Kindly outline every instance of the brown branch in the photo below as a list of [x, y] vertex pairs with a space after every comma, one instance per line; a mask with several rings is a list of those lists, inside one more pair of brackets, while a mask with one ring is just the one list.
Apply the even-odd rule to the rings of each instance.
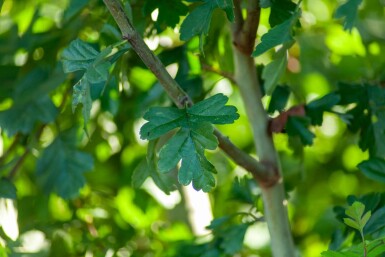
[[[135, 29], [125, 13], [122, 6], [118, 0], [103, 0], [120, 29], [123, 36], [131, 45], [134, 50], [139, 56], [147, 67], [153, 72], [168, 95], [179, 108], [185, 107], [185, 104], [192, 105], [193, 103], [189, 96], [182, 89], [174, 79], [169, 74], [162, 63], [153, 53], [148, 47]], [[224, 136], [217, 130], [215, 130], [215, 134], [218, 139], [220, 148], [237, 164], [253, 174], [255, 178], [264, 183], [270, 183], [275, 177], [274, 175], [267, 178], [265, 176], [268, 174], [276, 174], [272, 166], [262, 162], [259, 162], [235, 146], [228, 138]], [[272, 185], [277, 181], [273, 180]]]
[[258, 29], [260, 16], [260, 9], [258, 1], [249, 0], [247, 8], [247, 16], [245, 20], [242, 15], [241, 0], [235, 0], [234, 5], [235, 21], [232, 27], [233, 39], [233, 43], [236, 48], [245, 55], [250, 56], [253, 51], [256, 37], [256, 33]]
[[236, 83], [235, 79], [231, 73], [220, 70], [217, 69], [207, 64], [201, 62], [201, 66], [203, 70], [211, 72], [219, 75], [229, 80], [234, 84]]

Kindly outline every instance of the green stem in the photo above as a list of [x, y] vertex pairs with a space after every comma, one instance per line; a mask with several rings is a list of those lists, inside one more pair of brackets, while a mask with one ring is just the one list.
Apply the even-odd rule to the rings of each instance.
[[285, 195], [279, 160], [271, 136], [268, 131], [268, 119], [267, 114], [262, 104], [262, 96], [258, 81], [254, 59], [250, 56], [253, 49], [257, 27], [259, 20], [259, 9], [257, 0], [248, 0], [248, 15], [254, 15], [254, 17], [248, 17], [244, 20], [241, 15], [241, 0], [234, 1], [236, 18], [233, 27], [233, 37], [234, 47], [233, 47], [235, 66], [235, 76], [245, 107], [253, 133], [254, 142], [260, 162], [265, 164], [270, 167], [269, 171], [268, 180], [264, 180], [260, 181], [264, 203], [265, 217], [268, 225], [271, 241], [273, 256], [278, 257], [291, 257], [295, 256], [295, 250], [288, 217]]

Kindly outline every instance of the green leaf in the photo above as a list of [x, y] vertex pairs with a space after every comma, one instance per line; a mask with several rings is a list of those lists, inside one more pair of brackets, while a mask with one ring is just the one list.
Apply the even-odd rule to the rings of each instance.
[[223, 242], [221, 244], [221, 248], [225, 250], [224, 251], [226, 254], [233, 255], [241, 250], [243, 246], [243, 241], [247, 230], [250, 225], [250, 223], [242, 223], [244, 224], [235, 225], [231, 226], [225, 230]]
[[385, 228], [385, 223], [383, 222], [383, 218], [385, 215], [385, 206], [382, 207], [374, 211], [370, 219], [367, 223], [365, 227], [364, 232], [367, 234], [371, 234], [384, 228]]
[[275, 56], [272, 62], [265, 66], [262, 73], [262, 77], [264, 80], [264, 85], [265, 91], [267, 95], [271, 95], [273, 92], [278, 82], [281, 77], [285, 72], [288, 60], [287, 57], [287, 50], [288, 49], [284, 48], [278, 51]]
[[267, 33], [262, 36], [261, 41], [256, 47], [252, 55], [255, 57], [260, 55], [272, 48], [281, 44], [288, 43], [293, 40], [292, 33], [292, 27], [294, 23], [298, 21], [299, 13], [295, 12], [291, 18], [269, 30]]
[[[210, 26], [212, 16], [213, 12], [217, 7], [225, 11], [229, 20], [233, 22], [234, 18], [233, 4], [232, 0], [203, 0], [204, 3], [195, 8], [184, 20], [181, 26], [180, 31], [180, 39], [186, 41], [194, 36], [199, 35], [200, 37], [200, 47], [202, 53], [203, 51], [203, 37], [208, 34]], [[201, 1], [195, 1], [195, 0], [191, 2], [203, 2]]]
[[9, 180], [5, 178], [1, 178], [0, 181], [0, 198], [15, 199], [16, 199], [17, 195], [16, 192], [17, 192], [16, 188], [13, 183]]
[[56, 107], [48, 96], [44, 95], [38, 98], [37, 98], [30, 102], [23, 104], [19, 105], [17, 104], [11, 107], [10, 109], [0, 112], [0, 126], [7, 134], [10, 137], [14, 135], [19, 132], [26, 134], [30, 133], [33, 129], [37, 122], [47, 123], [51, 122], [57, 117], [58, 111]]
[[273, 112], [278, 111], [280, 112], [284, 110], [286, 106], [290, 94], [290, 90], [288, 86], [277, 86], [273, 92], [271, 98], [268, 109], [269, 114], [270, 113], [275, 113]]
[[188, 10], [187, 6], [179, 0], [147, 0], [144, 5], [144, 11], [145, 15], [149, 15], [156, 9], [158, 9], [158, 16], [155, 24], [162, 32], [166, 27], [170, 27], [174, 28], [179, 22], [180, 16], [183, 16], [187, 14]]
[[159, 161], [158, 165], [160, 172], [167, 172], [174, 168], [181, 159], [182, 161], [178, 176], [179, 183], [186, 186], [192, 182], [193, 182], [193, 187], [197, 190], [202, 190], [206, 192], [210, 191], [215, 185], [215, 181], [212, 173], [215, 172], [214, 166], [207, 160], [204, 154], [204, 149], [209, 149], [214, 150], [217, 146], [218, 143], [216, 138], [213, 134], [213, 128], [211, 124], [207, 123], [204, 123], [197, 129], [182, 128], [176, 133], [160, 151], [159, 156]]
[[169, 195], [171, 191], [175, 190], [176, 188], [173, 182], [169, 177], [164, 174], [160, 174], [157, 166], [156, 159], [156, 154], [155, 150], [157, 141], [151, 140], [148, 146], [147, 157], [141, 161], [134, 171], [132, 177], [132, 183], [133, 187], [138, 188], [141, 186], [148, 177], [151, 177], [156, 185], [166, 194]]
[[85, 184], [84, 172], [89, 171], [93, 169], [93, 160], [90, 155], [80, 151], [76, 147], [76, 130], [74, 129], [58, 135], [58, 137], [46, 148], [45, 148], [37, 162], [36, 174], [38, 183], [40, 184], [46, 193], [54, 192], [64, 198], [72, 198], [77, 196], [79, 191]]
[[328, 94], [321, 98], [313, 101], [306, 105], [306, 108], [305, 106], [307, 116], [311, 118], [311, 121], [312, 125], [322, 125], [323, 118], [323, 114], [325, 111], [329, 111], [334, 106], [339, 103], [339, 102], [341, 98], [338, 94], [334, 93], [330, 93], [332, 94]]
[[76, 109], [79, 104], [82, 104], [83, 108], [82, 109], [82, 113], [84, 121], [84, 130], [87, 131], [86, 127], [89, 120], [92, 106], [92, 101], [90, 88], [90, 84], [87, 79], [83, 77], [78, 83], [74, 85], [73, 90], [72, 110], [74, 113]]
[[321, 256], [324, 257], [345, 257], [349, 256], [345, 253], [337, 252], [338, 251], [327, 250], [329, 251], [325, 251], [321, 253]]
[[365, 205], [360, 202], [356, 201], [345, 211], [345, 214], [349, 217], [344, 219], [345, 224], [356, 229], [360, 231], [361, 235], [363, 233], [363, 229], [366, 224], [371, 216], [371, 212], [369, 211], [364, 214], [365, 209]]
[[178, 180], [183, 185], [187, 185], [193, 182], [193, 187], [197, 190], [201, 189], [206, 192], [216, 185], [212, 173], [216, 173], [214, 167], [206, 158], [204, 154], [205, 149], [213, 150], [216, 149], [218, 143], [216, 138], [213, 134], [213, 128], [211, 124], [224, 124], [233, 123], [239, 116], [235, 107], [225, 105], [228, 100], [228, 98], [222, 94], [218, 94], [196, 104], [190, 108], [182, 109], [160, 107], [152, 108], [143, 116], [148, 122], [141, 127], [140, 134], [142, 139], [155, 139], [176, 128], [180, 128], [176, 134], [160, 149], [158, 165], [160, 172], [167, 172], [171, 170], [182, 160], [181, 167], [178, 174]]
[[246, 176], [242, 177], [244, 178], [238, 178], [237, 176], [233, 182], [231, 192], [231, 199], [234, 199], [238, 201], [250, 204], [254, 204], [256, 198], [255, 194], [256, 195], [252, 189], [257, 187], [255, 180], [251, 179]]
[[185, 111], [180, 109], [169, 107], [153, 107], [147, 112], [145, 114], [143, 118], [150, 121], [143, 125], [140, 131], [141, 139], [145, 139], [152, 140], [158, 138], [168, 132], [178, 127], [182, 126], [183, 122], [185, 122]]
[[308, 126], [310, 125], [310, 121], [308, 117], [289, 116], [286, 125], [286, 129], [289, 136], [299, 136], [301, 140], [301, 142], [305, 145], [310, 145], [313, 143], [313, 139], [315, 136], [313, 133], [308, 130]]
[[84, 128], [87, 133], [86, 126], [89, 120], [92, 104], [91, 91], [90, 87], [94, 84], [100, 83], [104, 83], [108, 80], [109, 74], [109, 70], [112, 65], [128, 48], [124, 41], [107, 47], [102, 51], [100, 53], [88, 44], [76, 38], [63, 52], [61, 58], [63, 65], [64, 72], [68, 73], [80, 70], [84, 70], [85, 72], [83, 76], [74, 86], [72, 107], [73, 112], [80, 103], [84, 106], [82, 112], [84, 120]]
[[362, 1], [363, 0], [348, 0], [343, 4], [338, 7], [335, 14], [335, 18], [344, 18], [344, 29], [347, 30], [351, 31], [354, 25], [357, 16], [358, 10], [359, 7]]
[[269, 23], [271, 27], [273, 27], [280, 24], [291, 17], [295, 12], [297, 5], [290, 0], [274, 0], [276, 1], [272, 1], [271, 8], [271, 10], [269, 18]]
[[361, 162], [357, 167], [369, 178], [375, 181], [379, 181], [380, 182], [385, 183], [385, 160], [378, 158], [373, 157], [368, 160]]

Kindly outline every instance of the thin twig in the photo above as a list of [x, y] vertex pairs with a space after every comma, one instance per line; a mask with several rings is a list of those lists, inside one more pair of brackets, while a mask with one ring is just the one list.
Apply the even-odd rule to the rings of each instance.
[[211, 72], [219, 75], [229, 80], [234, 84], [236, 83], [235, 79], [231, 73], [220, 70], [217, 69], [207, 64], [201, 62], [201, 66], [203, 70]]
[[[187, 104], [192, 106], [193, 102], [187, 94], [169, 74], [162, 63], [153, 53], [148, 47], [135, 29], [125, 13], [121, 3], [117, 0], [103, 0], [120, 29], [123, 36], [131, 45], [133, 49], [139, 56], [147, 67], [153, 72], [168, 95], [179, 108], [183, 108]], [[215, 135], [217, 136], [219, 143], [219, 147], [237, 164], [253, 174], [255, 178], [264, 183], [267, 181], [272, 181], [268, 178], [265, 178], [266, 174], [274, 174], [277, 172], [271, 170], [271, 165], [267, 165], [263, 162], [259, 162], [235, 146], [228, 138], [224, 136], [217, 130], [215, 130]]]

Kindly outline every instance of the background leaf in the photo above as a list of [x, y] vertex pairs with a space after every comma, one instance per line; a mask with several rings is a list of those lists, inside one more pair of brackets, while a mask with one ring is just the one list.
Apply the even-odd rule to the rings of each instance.
[[76, 131], [74, 128], [73, 130], [60, 134], [42, 153], [37, 163], [36, 172], [37, 180], [47, 194], [53, 192], [64, 198], [72, 198], [78, 195], [79, 191], [85, 184], [85, 179], [83, 175], [84, 172], [89, 171], [93, 169], [93, 158], [88, 154], [77, 150], [75, 143], [76, 143]]

